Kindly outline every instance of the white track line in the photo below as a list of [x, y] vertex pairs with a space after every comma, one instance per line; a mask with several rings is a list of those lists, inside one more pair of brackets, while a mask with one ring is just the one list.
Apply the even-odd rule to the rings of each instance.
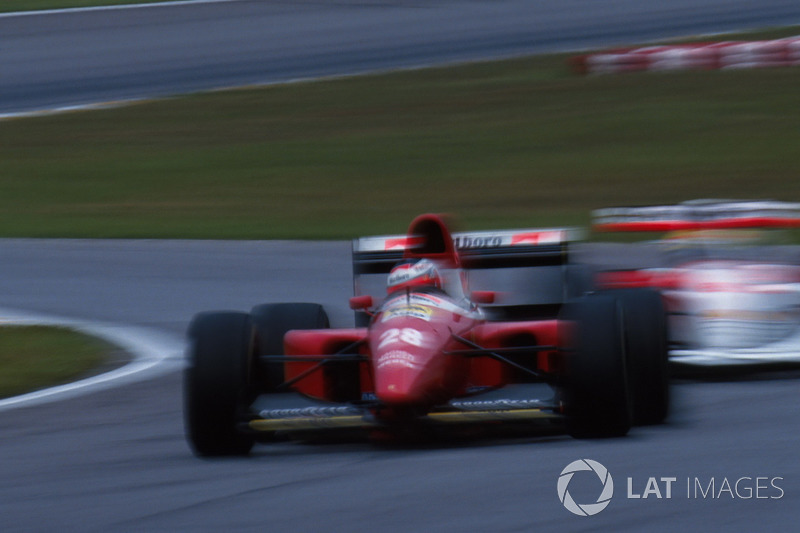
[[27, 313], [0, 308], [0, 325], [40, 325], [64, 327], [103, 339], [123, 349], [134, 358], [126, 365], [111, 371], [74, 382], [0, 400], [0, 411], [26, 406], [31, 406], [75, 397], [93, 392], [143, 380], [177, 370], [183, 366], [183, 339], [145, 328], [85, 321]]
[[244, 0], [178, 0], [174, 1], [170, 1], [135, 4], [125, 4], [101, 6], [84, 7], [53, 9], [45, 9], [41, 10], [0, 13], [0, 18], [28, 17], [33, 16], [72, 13], [99, 11], [124, 10], [148, 8], [153, 8], [183, 6], [189, 6], [199, 4], [209, 4], [239, 2]]
[[23, 118], [27, 118], [40, 117], [65, 113], [109, 109], [128, 106], [148, 101], [150, 99], [142, 98], [131, 98], [133, 99], [70, 105], [62, 106], [51, 108], [17, 112], [0, 113], [0, 120]]

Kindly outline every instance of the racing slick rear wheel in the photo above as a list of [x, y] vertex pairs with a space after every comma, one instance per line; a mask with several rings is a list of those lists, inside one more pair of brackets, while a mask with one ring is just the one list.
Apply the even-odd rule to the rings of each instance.
[[626, 327], [626, 343], [631, 390], [635, 425], [649, 425], [662, 423], [667, 416], [669, 409], [669, 381], [666, 313], [660, 294], [653, 289], [622, 289], [605, 293], [618, 299], [621, 303], [624, 311]]
[[627, 376], [623, 312], [620, 303], [613, 297], [592, 295], [566, 303], [561, 317], [570, 324], [569, 339], [570, 350], [567, 356], [564, 397], [565, 401], [567, 433], [577, 438], [599, 438], [625, 436], [631, 427], [632, 411]]
[[[323, 307], [319, 304], [307, 303], [271, 303], [256, 306], [251, 311], [251, 318], [257, 331], [256, 348], [258, 356], [267, 355], [284, 355], [283, 339], [287, 331], [295, 329], [329, 329], [329, 319]], [[258, 365], [258, 373], [257, 380], [265, 392], [273, 391], [284, 382], [283, 362], [269, 362]]]
[[254, 398], [252, 379], [255, 331], [248, 314], [236, 312], [205, 312], [194, 316], [188, 331], [189, 342], [188, 365], [184, 375], [184, 408], [187, 437], [196, 454], [202, 456], [247, 455], [256, 441], [253, 436], [239, 431], [237, 427], [241, 416]]

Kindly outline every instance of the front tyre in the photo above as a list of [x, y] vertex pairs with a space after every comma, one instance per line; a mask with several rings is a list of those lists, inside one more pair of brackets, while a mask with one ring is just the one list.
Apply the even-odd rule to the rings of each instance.
[[668, 414], [670, 402], [668, 358], [667, 323], [664, 305], [659, 293], [651, 289], [621, 289], [607, 292], [620, 300], [625, 313], [628, 365], [633, 405], [635, 425], [651, 425], [663, 423]]
[[564, 395], [567, 432], [575, 438], [599, 438], [624, 436], [630, 429], [633, 415], [628, 383], [625, 347], [623, 308], [615, 298], [592, 295], [566, 303], [561, 316], [568, 328], [570, 351], [566, 354], [567, 358]]
[[239, 432], [240, 417], [248, 408], [253, 396], [251, 375], [253, 364], [255, 332], [248, 314], [236, 312], [207, 312], [196, 315], [191, 322], [188, 332], [189, 343], [188, 364], [184, 374], [184, 412], [187, 438], [194, 452], [200, 456], [232, 456], [248, 454], [255, 442], [254, 436]]

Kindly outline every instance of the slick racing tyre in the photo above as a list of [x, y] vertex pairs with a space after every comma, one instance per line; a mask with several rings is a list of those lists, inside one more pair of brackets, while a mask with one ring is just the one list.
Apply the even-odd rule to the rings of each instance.
[[620, 303], [614, 297], [591, 295], [566, 303], [561, 317], [567, 325], [569, 350], [566, 355], [565, 396], [566, 431], [575, 438], [599, 438], [624, 436], [630, 430], [632, 419], [632, 410], [627, 379], [623, 312]]
[[248, 314], [235, 312], [207, 312], [198, 314], [193, 318], [188, 331], [189, 342], [188, 365], [184, 375], [184, 404], [185, 422], [188, 440], [196, 454], [202, 456], [218, 456], [247, 455], [256, 441], [253, 436], [239, 431], [237, 426], [253, 399], [252, 376], [255, 332]]
[[645, 288], [641, 289], [625, 289], [610, 291], [604, 293], [619, 299], [624, 311], [626, 330], [626, 349], [634, 416], [633, 423], [637, 425], [647, 425], [660, 424], [666, 419], [669, 409], [669, 379], [666, 312], [660, 294], [655, 290]]
[[[258, 305], [251, 310], [251, 317], [256, 329], [256, 351], [259, 356], [284, 355], [284, 347], [283, 340], [285, 335], [289, 330], [298, 329], [329, 329], [329, 319], [324, 309], [321, 305], [310, 303], [275, 303]], [[263, 392], [271, 392], [284, 382], [283, 362], [267, 362], [258, 366], [260, 374], [257, 378]]]

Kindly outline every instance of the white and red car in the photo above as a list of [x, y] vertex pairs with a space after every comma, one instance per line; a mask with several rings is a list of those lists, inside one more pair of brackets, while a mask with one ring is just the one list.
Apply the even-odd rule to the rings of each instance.
[[633, 232], [665, 232], [663, 239], [646, 243], [658, 256], [652, 265], [644, 268], [617, 269], [598, 272], [596, 277], [599, 288], [652, 287], [661, 292], [669, 314], [670, 361], [698, 365], [733, 365], [800, 361], [800, 253], [796, 247], [769, 243], [767, 236], [777, 230], [800, 228], [800, 204], [774, 201], [737, 201], [705, 200], [664, 206], [611, 208], [594, 211], [593, 223], [594, 231]]

